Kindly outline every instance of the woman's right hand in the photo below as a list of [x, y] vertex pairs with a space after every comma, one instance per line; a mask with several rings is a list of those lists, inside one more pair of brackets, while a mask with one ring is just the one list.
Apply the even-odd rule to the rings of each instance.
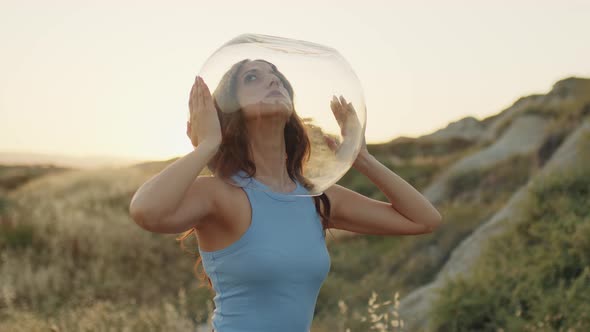
[[187, 135], [190, 139], [194, 148], [200, 144], [209, 144], [216, 148], [221, 144], [222, 135], [218, 115], [209, 89], [201, 77], [197, 76], [190, 93], [189, 103], [190, 119], [187, 123]]

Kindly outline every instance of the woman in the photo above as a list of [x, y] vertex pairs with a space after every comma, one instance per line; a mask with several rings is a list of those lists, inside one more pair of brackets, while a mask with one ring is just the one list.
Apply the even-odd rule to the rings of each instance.
[[[325, 245], [325, 230], [331, 228], [376, 235], [405, 235], [431, 233], [441, 222], [441, 215], [419, 192], [369, 154], [365, 142], [353, 166], [381, 189], [391, 203], [374, 200], [336, 184], [315, 197], [290, 195], [309, 192], [312, 186], [301, 173], [309, 154], [310, 144], [305, 129], [293, 106], [294, 93], [289, 81], [268, 61], [246, 59], [235, 64], [222, 78], [213, 96], [201, 78], [197, 77], [189, 99], [191, 120], [187, 125], [187, 134], [196, 148], [167, 167], [140, 187], [132, 199], [129, 211], [135, 222], [148, 231], [163, 233], [184, 233], [182, 238], [194, 232], [198, 239], [200, 255], [211, 286], [215, 291], [215, 309], [212, 322], [215, 332], [234, 332], [309, 331], [319, 290], [330, 269], [330, 258]], [[357, 121], [352, 105], [343, 98], [333, 98], [331, 107], [346, 139], [347, 129]], [[207, 164], [214, 176], [197, 176]]]

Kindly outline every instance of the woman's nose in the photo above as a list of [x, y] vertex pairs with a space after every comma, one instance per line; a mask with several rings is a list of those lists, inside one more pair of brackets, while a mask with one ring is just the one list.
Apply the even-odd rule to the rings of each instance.
[[273, 75], [271, 75], [269, 86], [272, 86], [273, 84], [273, 83], [277, 86], [279, 86], [280, 82], [279, 78], [277, 76]]

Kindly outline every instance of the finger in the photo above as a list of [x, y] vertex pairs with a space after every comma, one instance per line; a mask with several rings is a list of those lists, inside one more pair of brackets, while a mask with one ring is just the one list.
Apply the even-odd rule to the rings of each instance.
[[350, 110], [350, 103], [348, 103], [346, 99], [342, 96], [340, 97], [340, 101], [342, 105], [343, 112], [346, 112]]
[[196, 79], [192, 86], [190, 91], [189, 96], [190, 98], [194, 98], [193, 97], [196, 91], [197, 82]]
[[354, 106], [352, 102], [347, 102], [345, 108], [347, 112], [352, 113], [356, 115], [356, 108], [355, 110]]
[[336, 97], [334, 96], [330, 103], [330, 107], [335, 116], [337, 117], [339, 116], [338, 103]]
[[196, 114], [198, 105], [198, 95], [197, 97], [198, 92], [196, 88], [194, 92], [193, 90], [193, 95], [192, 95], [190, 100], [189, 103], [190, 112], [191, 116], [194, 116]]
[[208, 109], [212, 101], [212, 98], [211, 93], [207, 85], [204, 81], [202, 77], [200, 77], [200, 83], [201, 93], [202, 105], [206, 108], [204, 109]]
[[336, 110], [339, 114], [340, 116], [342, 113], [342, 105], [338, 99], [334, 96], [333, 98], [333, 102]]
[[347, 102], [347, 100], [341, 94], [340, 99], [340, 100], [343, 106], [343, 110], [346, 111], [350, 111], [351, 109], [351, 103]]
[[203, 99], [202, 94], [203, 96], [202, 86], [200, 78], [199, 79], [197, 83], [197, 101], [196, 99], [197, 110], [201, 110], [203, 105]]
[[204, 106], [205, 104], [206, 109], [210, 110], [215, 109], [212, 96], [211, 96], [210, 92], [209, 92], [205, 89], [204, 93], [203, 104]]
[[195, 80], [195, 91], [198, 92], [201, 88], [201, 79], [198, 75], [197, 78]]
[[342, 122], [342, 114], [339, 106], [337, 102], [332, 102], [331, 104], [331, 108], [335, 118], [336, 119], [338, 124], [341, 124]]
[[340, 106], [340, 101], [334, 94], [332, 101], [334, 105], [339, 106]]
[[205, 83], [203, 79], [201, 79], [201, 84], [203, 88], [204, 92], [207, 92], [205, 93], [210, 94], [210, 91], [207, 84]]
[[210, 91], [207, 85], [202, 78], [200, 78], [201, 82], [200, 81], [201, 85], [201, 86], [203, 90], [203, 94], [206, 96], [210, 96]]
[[349, 114], [347, 109], [347, 105], [340, 100], [339, 101], [338, 106], [340, 119], [342, 123], [343, 124], [347, 122], [348, 120]]
[[193, 87], [191, 89], [189, 96], [188, 104], [189, 110], [189, 111], [192, 115], [192, 104], [194, 89], [194, 84]]
[[330, 103], [330, 107], [334, 114], [335, 112], [335, 115], [338, 111], [337, 106], [337, 101], [335, 97], [334, 97]]
[[334, 94], [332, 99], [333, 100], [331, 100], [333, 104], [335, 104], [339, 101], [338, 100]]

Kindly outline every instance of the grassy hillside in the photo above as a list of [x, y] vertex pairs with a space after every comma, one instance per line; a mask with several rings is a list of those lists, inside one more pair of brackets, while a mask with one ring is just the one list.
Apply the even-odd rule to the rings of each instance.
[[[437, 206], [447, 222], [435, 233], [418, 236], [391, 237], [360, 235], [350, 239], [335, 241], [330, 244], [330, 250], [333, 266], [328, 279], [321, 290], [318, 300], [318, 320], [326, 325], [326, 331], [333, 331], [339, 325], [338, 301], [343, 300], [348, 304], [350, 316], [361, 317], [367, 310], [366, 305], [374, 290], [382, 297], [391, 298], [393, 293], [397, 291], [403, 296], [413, 289], [430, 281], [448, 258], [453, 249], [480, 224], [488, 219], [505, 204], [513, 192], [527, 181], [531, 173], [533, 157], [529, 156], [517, 156], [492, 167], [463, 174], [453, 179], [451, 189], [451, 199]], [[370, 327], [369, 323], [353, 319], [349, 325], [353, 331], [365, 331]], [[394, 171], [405, 179], [402, 166], [398, 172], [392, 167]]]
[[76, 171], [46, 176], [26, 184], [9, 197], [9, 204], [2, 217], [2, 228], [0, 234], [0, 331], [40, 331], [55, 326], [57, 331], [106, 330], [112, 327], [127, 328], [133, 331], [193, 330], [196, 322], [206, 320], [208, 312], [207, 302], [211, 294], [200, 287], [191, 273], [196, 256], [181, 250], [173, 235], [154, 234], [142, 230], [130, 220], [127, 209], [133, 192], [148, 174], [135, 168], [118, 171]]
[[68, 170], [64, 168], [51, 166], [27, 166], [25, 167], [16, 165], [14, 166], [0, 165], [0, 192], [6, 192], [14, 189], [28, 182], [45, 175], [62, 172]]
[[494, 239], [481, 256], [471, 276], [450, 282], [442, 292], [434, 310], [433, 331], [590, 331], [590, 153], [590, 135], [578, 152], [586, 155], [588, 159], [574, 172], [556, 175], [536, 186], [529, 192], [528, 202], [521, 212], [518, 223], [514, 224], [510, 231]]
[[[525, 109], [525, 113], [542, 112], [552, 120], [547, 129], [547, 139], [538, 150], [526, 155], [517, 155], [493, 165], [455, 175], [450, 179], [445, 200], [436, 205], [444, 218], [445, 223], [436, 233], [414, 237], [386, 237], [358, 236], [350, 240], [333, 243], [330, 249], [335, 267], [320, 294], [318, 309], [321, 321], [333, 331], [338, 325], [337, 302], [340, 297], [349, 304], [348, 310], [351, 316], [361, 317], [366, 311], [366, 305], [372, 290], [386, 296], [398, 291], [402, 297], [412, 290], [430, 281], [448, 258], [455, 247], [474, 230], [504, 206], [513, 193], [539, 171], [568, 134], [590, 113], [590, 80], [572, 78], [560, 81], [553, 92], [533, 109]], [[447, 141], [438, 141], [439, 145], [432, 147], [433, 143], [410, 139], [372, 148], [371, 153], [380, 157], [383, 163], [420, 190], [434, 180], [439, 173], [455, 161], [478, 151], [490, 144], [451, 144]], [[384, 196], [358, 174], [351, 171], [342, 179], [341, 184], [355, 188], [366, 195], [383, 200]], [[350, 324], [355, 332], [368, 330], [368, 323], [354, 320]], [[498, 135], [518, 116], [524, 113], [515, 113], [501, 124]], [[387, 154], [404, 157], [391, 162]], [[448, 326], [442, 326], [439, 331], [454, 331]], [[590, 151], [590, 147], [580, 152]], [[342, 289], [348, 290], [344, 295]]]

